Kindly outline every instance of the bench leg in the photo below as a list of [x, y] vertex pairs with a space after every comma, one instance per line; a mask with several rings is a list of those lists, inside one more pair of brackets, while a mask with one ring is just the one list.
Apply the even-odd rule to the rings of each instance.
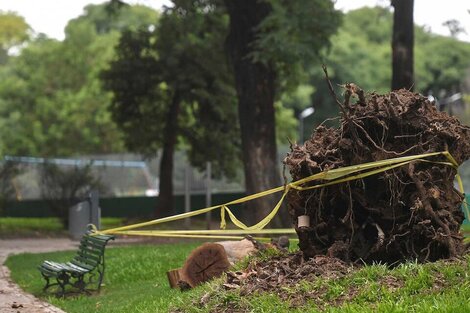
[[86, 289], [86, 285], [87, 285], [84, 279], [84, 274], [76, 276], [75, 277], [76, 281], [73, 283], [73, 287], [78, 288], [80, 292], [84, 292], [88, 293], [88, 291]]
[[60, 288], [61, 290], [58, 292], [57, 293], [58, 296], [64, 296], [65, 294], [65, 286], [68, 284], [70, 284], [70, 277], [68, 274], [64, 273], [63, 273], [56, 278], [57, 284]]
[[47, 276], [41, 273], [43, 277], [46, 281], [46, 284], [43, 289], [43, 292], [47, 292], [45, 291], [51, 286], [50, 282], [50, 278]]

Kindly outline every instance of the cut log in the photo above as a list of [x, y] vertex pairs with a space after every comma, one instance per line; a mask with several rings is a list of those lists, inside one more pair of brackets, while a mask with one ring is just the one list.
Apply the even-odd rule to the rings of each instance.
[[289, 245], [289, 240], [287, 236], [282, 236], [274, 240], [269, 244], [264, 244], [255, 240], [249, 236], [245, 239], [238, 241], [224, 241], [213, 243], [206, 243], [192, 251], [186, 260], [183, 268], [171, 270], [167, 272], [169, 283], [172, 288], [178, 288], [186, 290], [190, 287], [194, 287], [215, 277], [221, 276], [224, 272], [228, 270], [230, 266], [246, 257], [266, 248], [270, 247], [278, 249], [286, 249]]
[[180, 274], [181, 268], [177, 268], [179, 269], [173, 269], [168, 271], [167, 274], [168, 280], [171, 288], [178, 288], [179, 286], [178, 284], [181, 279], [181, 275]]
[[181, 279], [188, 283], [192, 288], [215, 277], [218, 277], [231, 266], [224, 248], [221, 244], [213, 243], [206, 243], [192, 251], [190, 255], [187, 259], [180, 273]]

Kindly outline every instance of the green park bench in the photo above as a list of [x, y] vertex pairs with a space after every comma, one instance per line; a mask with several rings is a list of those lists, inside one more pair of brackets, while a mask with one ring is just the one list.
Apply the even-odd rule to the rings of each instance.
[[[42, 275], [46, 281], [46, 285], [43, 289], [44, 293], [49, 287], [56, 286], [60, 286], [59, 296], [65, 295], [65, 286], [69, 285], [77, 289], [81, 292], [89, 292], [85, 287], [96, 283], [95, 279], [97, 275], [97, 290], [100, 290], [104, 275], [105, 267], [105, 262], [104, 258], [105, 248], [109, 240], [114, 239], [114, 236], [104, 235], [97, 235], [87, 234], [82, 237], [76, 256], [69, 262], [61, 263], [50, 261], [44, 261], [38, 268]], [[56, 282], [52, 283], [49, 281], [54, 278]]]

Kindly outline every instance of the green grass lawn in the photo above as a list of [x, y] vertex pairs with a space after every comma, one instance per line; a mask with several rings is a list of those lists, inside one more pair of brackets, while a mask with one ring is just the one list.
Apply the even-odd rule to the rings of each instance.
[[469, 233], [470, 231], [470, 223], [468, 224], [463, 224], [461, 227], [462, 231], [465, 233]]
[[[221, 279], [187, 292], [169, 289], [165, 271], [181, 266], [189, 252], [199, 244], [185, 242], [184, 244], [117, 247], [108, 249], [106, 253], [107, 266], [104, 286], [101, 294], [89, 296], [70, 297], [62, 299], [44, 295], [41, 290], [44, 283], [35, 267], [45, 259], [65, 261], [72, 257], [73, 252], [63, 252], [40, 254], [23, 254], [9, 257], [6, 264], [11, 270], [13, 279], [25, 290], [43, 298], [67, 312], [166, 312], [170, 310], [180, 312], [220, 312], [227, 308], [234, 309], [230, 312], [317, 312], [321, 311], [338, 312], [470, 312], [470, 255], [460, 262], [440, 262], [421, 265], [413, 263], [406, 264], [390, 269], [382, 265], [367, 266], [345, 277], [334, 280], [326, 280], [321, 277], [314, 281], [305, 281], [281, 290], [285, 294], [283, 301], [277, 294], [262, 294], [242, 295], [236, 290], [226, 290], [221, 286]], [[207, 301], [203, 306], [199, 301], [204, 294]], [[298, 304], [298, 299], [304, 299], [303, 303]], [[301, 307], [292, 307], [295, 302]]]
[[190, 294], [169, 288], [166, 275], [167, 270], [181, 266], [190, 251], [198, 245], [198, 242], [173, 245], [155, 245], [131, 246], [110, 248], [106, 249], [106, 262], [105, 283], [99, 295], [71, 297], [63, 299], [45, 295], [42, 291], [45, 282], [36, 268], [43, 260], [68, 261], [74, 256], [74, 251], [37, 254], [22, 254], [9, 257], [6, 264], [11, 270], [11, 276], [24, 290], [38, 296], [70, 313], [95, 312], [167, 312], [170, 305], [176, 301], [190, 298]]
[[[0, 238], [17, 238], [40, 237], [62, 237], [68, 235], [68, 231], [64, 229], [59, 219], [54, 217], [40, 218], [34, 218], [30, 217], [26, 218], [6, 217], [2, 217], [0, 220]], [[106, 217], [101, 219], [102, 228], [110, 228], [123, 225], [123, 218], [114, 218]]]
[[[281, 296], [275, 293], [256, 293], [248, 295], [242, 294], [236, 290], [226, 290], [220, 286], [220, 282], [214, 282], [205, 287], [195, 291], [195, 302], [187, 302], [179, 306], [180, 312], [220, 312], [228, 308], [228, 312], [294, 312], [298, 313], [311, 312], [349, 312], [354, 313], [371, 312], [452, 312], [458, 313], [470, 312], [470, 255], [467, 255], [463, 261], [451, 263], [442, 261], [428, 264], [407, 263], [391, 269], [383, 265], [366, 266], [350, 275], [342, 278], [326, 280], [320, 277], [313, 281], [302, 281], [294, 286], [284, 287], [280, 290]], [[206, 298], [203, 305], [200, 300], [202, 297]]]

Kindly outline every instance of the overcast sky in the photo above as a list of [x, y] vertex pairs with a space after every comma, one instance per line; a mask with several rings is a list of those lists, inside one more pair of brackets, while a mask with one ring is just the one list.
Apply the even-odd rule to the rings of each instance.
[[[83, 7], [90, 3], [102, 3], [106, 0], [0, 0], [0, 10], [7, 11], [14, 11], [23, 16], [35, 32], [42, 32], [53, 38], [60, 39], [64, 39], [64, 28], [68, 20], [76, 17], [83, 12]], [[470, 1], [466, 0], [447, 0], [443, 1], [419, 0], [415, 0], [414, 16], [416, 24], [423, 25], [427, 25], [433, 32], [445, 35], [449, 34], [448, 29], [441, 24], [444, 22], [451, 19], [457, 19], [466, 30], [468, 34], [462, 34], [459, 38], [470, 42]], [[336, 7], [343, 10], [350, 10], [367, 5], [372, 6], [378, 4], [383, 5], [387, 5], [391, 2], [388, 0], [336, 0]], [[168, 5], [172, 2], [168, 0], [133, 0], [125, 2], [145, 4], [152, 7], [158, 9], [164, 5]]]

